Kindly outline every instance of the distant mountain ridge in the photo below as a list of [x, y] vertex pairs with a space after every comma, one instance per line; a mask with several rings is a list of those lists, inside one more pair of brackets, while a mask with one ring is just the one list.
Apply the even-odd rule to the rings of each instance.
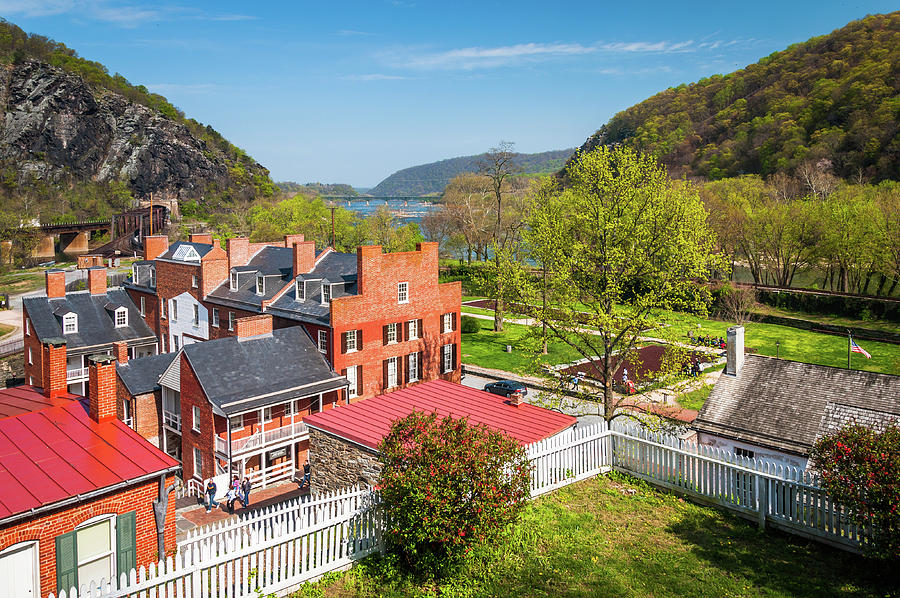
[[617, 114], [586, 141], [581, 150], [589, 150], [597, 146], [623, 144], [658, 156], [674, 176], [720, 178], [752, 173], [766, 175], [778, 172], [791, 172], [807, 160], [826, 165], [839, 177], [879, 180], [900, 178], [900, 12], [859, 19], [829, 34], [798, 43], [728, 75], [715, 75], [690, 84], [667, 89]]
[[352, 197], [360, 195], [358, 191], [348, 184], [328, 184], [316, 182], [312, 183], [301, 184], [291, 181], [284, 181], [275, 183], [281, 190], [287, 194], [292, 194], [301, 193], [305, 195], [343, 196]]
[[[485, 154], [463, 156], [411, 167], [395, 172], [369, 191], [369, 194], [377, 197], [437, 195], [441, 193], [452, 178], [462, 173], [477, 172], [479, 168], [479, 162]], [[543, 174], [556, 172], [562, 168], [576, 149], [572, 148], [531, 154], [519, 154], [515, 161], [523, 173]]]

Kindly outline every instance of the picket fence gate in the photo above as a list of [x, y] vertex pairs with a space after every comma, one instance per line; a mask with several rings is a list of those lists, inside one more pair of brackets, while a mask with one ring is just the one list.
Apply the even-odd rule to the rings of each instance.
[[[382, 534], [384, 527], [379, 494], [371, 488], [354, 486], [341, 491], [291, 500], [239, 519], [201, 527], [189, 532], [174, 556], [115, 580], [49, 595], [48, 598], [123, 598], [127, 596], [154, 598], [238, 598], [283, 592], [383, 549]], [[600, 424], [574, 429], [525, 447], [531, 463], [531, 494], [532, 498], [601, 473], [620, 471], [701, 502], [725, 508], [764, 527], [769, 526], [858, 553], [865, 540], [864, 530], [849, 522], [846, 510], [835, 502], [819, 487], [817, 477], [803, 470], [683, 441], [676, 436], [628, 424]]]

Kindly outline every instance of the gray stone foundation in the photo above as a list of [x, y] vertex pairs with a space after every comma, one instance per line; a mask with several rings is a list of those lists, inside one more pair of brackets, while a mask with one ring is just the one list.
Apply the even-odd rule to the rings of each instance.
[[382, 465], [378, 459], [377, 452], [313, 428], [309, 428], [309, 459], [311, 470], [311, 492], [316, 493], [336, 490], [359, 484], [375, 485], [380, 477]]

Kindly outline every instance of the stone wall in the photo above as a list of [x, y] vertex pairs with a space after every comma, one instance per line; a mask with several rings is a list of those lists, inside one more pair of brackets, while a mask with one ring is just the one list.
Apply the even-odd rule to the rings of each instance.
[[382, 465], [378, 460], [376, 451], [365, 448], [316, 429], [309, 428], [309, 458], [311, 470], [311, 489], [313, 493], [336, 490], [357, 484], [375, 485], [380, 477]]

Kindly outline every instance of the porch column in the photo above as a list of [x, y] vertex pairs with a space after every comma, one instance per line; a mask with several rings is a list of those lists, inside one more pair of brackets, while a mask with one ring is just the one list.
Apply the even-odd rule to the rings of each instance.
[[228, 478], [230, 482], [233, 476], [232, 445], [232, 440], [231, 419], [230, 417], [226, 417], [227, 432], [226, 436], [227, 440], [228, 453]]
[[263, 488], [266, 487], [266, 453], [264, 441], [264, 430], [265, 426], [264, 417], [264, 408], [259, 410], [258, 415], [258, 420], [260, 424], [260, 436], [261, 434], [260, 442], [261, 450], [259, 458], [260, 460], [261, 484]]

